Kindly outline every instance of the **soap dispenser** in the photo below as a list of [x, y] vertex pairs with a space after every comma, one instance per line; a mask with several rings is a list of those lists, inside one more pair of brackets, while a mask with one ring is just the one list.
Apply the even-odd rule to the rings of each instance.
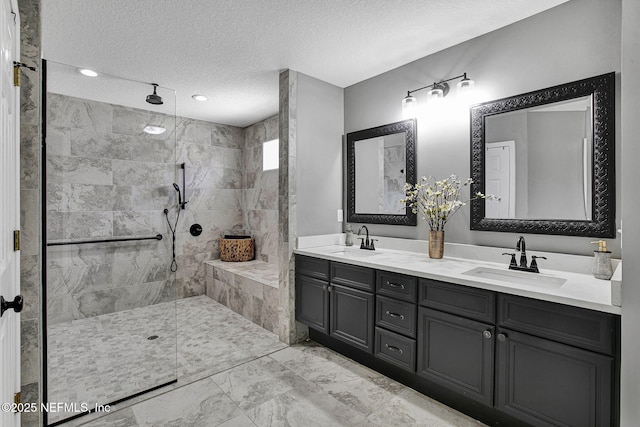
[[590, 243], [598, 245], [598, 249], [594, 251], [594, 265], [592, 271], [595, 278], [601, 279], [608, 280], [612, 277], [613, 273], [611, 261], [611, 252], [607, 250], [606, 245], [606, 241], [602, 240], [598, 240]]
[[353, 231], [351, 225], [352, 224], [347, 224], [346, 227], [345, 245], [348, 246], [353, 246], [354, 242], [354, 238]]

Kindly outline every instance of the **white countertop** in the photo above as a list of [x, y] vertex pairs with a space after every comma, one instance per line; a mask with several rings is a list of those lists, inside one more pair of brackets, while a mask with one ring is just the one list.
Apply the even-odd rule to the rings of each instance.
[[[517, 272], [508, 269], [508, 257], [501, 263], [462, 258], [448, 257], [446, 247], [444, 259], [430, 259], [426, 252], [417, 252], [383, 248], [378, 248], [374, 251], [361, 250], [358, 246], [347, 247], [336, 243], [321, 246], [299, 247], [293, 253], [398, 273], [443, 281], [510, 294], [522, 296], [615, 314], [621, 314], [621, 307], [612, 305], [612, 286], [611, 281], [597, 279], [589, 274], [540, 268], [539, 278], [553, 280], [558, 278], [566, 280], [561, 286], [543, 283], [525, 284], [521, 283], [515, 284], [506, 281], [468, 275], [463, 273], [479, 267], [502, 270], [509, 274], [524, 275], [525, 281], [531, 277], [536, 278], [537, 273]], [[545, 260], [540, 260], [540, 265]]]

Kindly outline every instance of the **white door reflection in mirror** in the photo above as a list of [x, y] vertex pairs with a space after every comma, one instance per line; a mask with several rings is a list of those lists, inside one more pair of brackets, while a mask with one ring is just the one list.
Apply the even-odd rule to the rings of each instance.
[[514, 218], [516, 197], [515, 190], [516, 186], [515, 182], [516, 178], [515, 167], [515, 141], [503, 141], [503, 142], [486, 143], [485, 154], [486, 163], [485, 170], [485, 182], [487, 194], [491, 194], [500, 198], [499, 200], [487, 199], [485, 207], [485, 216], [488, 218]]

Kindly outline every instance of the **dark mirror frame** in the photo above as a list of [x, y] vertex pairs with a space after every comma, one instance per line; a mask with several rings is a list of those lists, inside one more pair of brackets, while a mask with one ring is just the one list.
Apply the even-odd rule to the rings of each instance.
[[405, 132], [406, 158], [406, 181], [413, 184], [416, 182], [416, 119], [406, 120], [347, 134], [347, 222], [398, 225], [417, 225], [417, 217], [410, 208], [405, 208], [405, 214], [387, 214], [359, 213], [355, 212], [356, 189], [355, 178], [356, 174], [355, 145], [356, 141], [398, 133]]
[[592, 220], [534, 219], [503, 219], [485, 218], [485, 202], [481, 199], [473, 201], [471, 208], [471, 230], [581, 236], [611, 238], [615, 237], [615, 72], [594, 77], [477, 105], [470, 107], [471, 123], [471, 174], [473, 181], [471, 188], [472, 194], [479, 192], [485, 193], [485, 120], [489, 116], [576, 98], [592, 95], [593, 129]]

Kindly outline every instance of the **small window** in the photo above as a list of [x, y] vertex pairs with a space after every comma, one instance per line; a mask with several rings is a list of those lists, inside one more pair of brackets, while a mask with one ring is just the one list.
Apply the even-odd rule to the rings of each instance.
[[263, 143], [263, 171], [275, 169], [279, 169], [279, 139], [268, 141]]

